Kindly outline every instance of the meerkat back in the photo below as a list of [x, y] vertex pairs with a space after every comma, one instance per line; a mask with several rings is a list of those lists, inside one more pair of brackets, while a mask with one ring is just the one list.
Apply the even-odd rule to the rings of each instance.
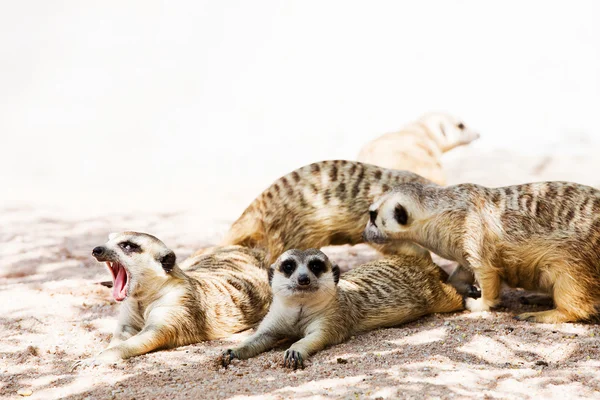
[[429, 259], [417, 256], [392, 256], [370, 262], [354, 269], [343, 275], [338, 284], [343, 297], [362, 315], [356, 318], [358, 322], [358, 330], [365, 331], [381, 327], [390, 327], [409, 322], [431, 313], [461, 311], [464, 307], [462, 296], [451, 286], [443, 282], [445, 275], [442, 270]]
[[216, 322], [210, 326], [216, 337], [221, 337], [250, 328], [258, 323], [267, 312], [272, 298], [271, 291], [268, 280], [268, 267], [265, 261], [265, 251], [258, 249], [252, 249], [240, 246], [217, 246], [189, 258], [181, 266], [185, 273], [200, 283], [207, 311], [211, 316], [206, 319]]

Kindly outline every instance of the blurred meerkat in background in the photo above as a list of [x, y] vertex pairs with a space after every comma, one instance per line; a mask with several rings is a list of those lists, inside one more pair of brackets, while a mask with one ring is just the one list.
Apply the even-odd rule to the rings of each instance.
[[385, 134], [371, 141], [362, 148], [358, 156], [358, 161], [391, 169], [412, 171], [435, 183], [442, 185], [446, 185], [446, 179], [441, 160], [442, 154], [456, 147], [468, 144], [479, 138], [480, 134], [471, 129], [461, 120], [445, 113], [430, 113], [424, 115], [417, 120], [407, 125], [399, 131]]

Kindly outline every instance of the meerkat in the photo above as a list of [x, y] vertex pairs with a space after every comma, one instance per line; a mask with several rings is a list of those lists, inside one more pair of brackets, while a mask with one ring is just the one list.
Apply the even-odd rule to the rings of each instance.
[[[362, 232], [368, 219], [368, 207], [378, 197], [400, 183], [407, 182], [431, 183], [428, 180], [412, 172], [391, 170], [363, 163], [341, 160], [319, 162], [304, 166], [278, 179], [252, 202], [233, 224], [223, 240], [222, 245], [240, 245], [267, 249], [268, 264], [272, 264], [280, 254], [289, 249], [319, 248], [330, 245], [355, 244], [364, 242]], [[425, 253], [424, 249], [407, 242], [374, 247], [386, 254], [409, 253]]]
[[268, 313], [255, 332], [238, 347], [226, 350], [219, 358], [218, 363], [225, 367], [235, 358], [248, 359], [272, 348], [281, 340], [288, 338], [300, 339], [285, 352], [283, 362], [285, 367], [294, 368], [303, 367], [303, 363], [310, 356], [327, 346], [341, 343], [354, 334], [384, 327], [396, 326], [416, 319], [428, 314], [459, 311], [463, 309], [463, 299], [453, 287], [442, 282], [443, 271], [427, 257], [406, 255], [386, 258], [364, 264], [340, 276], [339, 268], [331, 263], [327, 256], [318, 249], [302, 250], [292, 249], [281, 255], [269, 271], [273, 295], [273, 301]]
[[489, 188], [472, 184], [463, 184], [444, 188], [416, 183], [402, 184], [375, 202], [370, 209], [370, 219], [365, 231], [365, 239], [377, 242], [389, 240], [412, 240], [445, 258], [459, 262], [464, 267], [473, 272], [481, 287], [481, 299], [467, 299], [466, 306], [473, 311], [486, 311], [498, 304], [501, 283], [551, 295], [556, 308], [546, 311], [519, 314], [516, 319], [547, 323], [558, 323], [589, 320], [595, 314], [600, 298], [600, 191], [592, 187], [566, 182], [544, 182], [497, 188]]
[[109, 346], [93, 358], [76, 362], [73, 366], [112, 363], [159, 349], [171, 348], [213, 339], [222, 338], [255, 326], [265, 316], [271, 301], [271, 292], [268, 279], [268, 268], [264, 261], [264, 252], [239, 246], [215, 248], [205, 254], [188, 258], [179, 266], [176, 262], [176, 255], [164, 243], [152, 235], [134, 232], [125, 232], [110, 235], [107, 244], [93, 248], [92, 254], [99, 262], [105, 262], [113, 278], [112, 293], [115, 300], [121, 304], [117, 327]]
[[430, 180], [440, 185], [445, 185], [446, 180], [441, 161], [442, 154], [456, 147], [468, 144], [480, 137], [479, 133], [467, 127], [463, 121], [445, 113], [429, 113], [396, 132], [384, 134], [370, 142], [362, 148], [358, 156], [358, 161], [392, 169], [413, 171]]

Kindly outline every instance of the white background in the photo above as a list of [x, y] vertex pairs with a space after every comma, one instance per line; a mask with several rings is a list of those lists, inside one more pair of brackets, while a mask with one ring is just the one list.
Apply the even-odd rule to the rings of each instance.
[[[600, 2], [592, 1], [363, 1], [217, 1], [161, 2], [141, 1], [66, 2], [37, 0], [2, 2], [0, 16], [0, 158], [1, 200], [63, 202], [66, 195], [75, 207], [102, 199], [99, 206], [161, 196], [194, 197], [194, 201], [216, 204], [249, 188], [262, 188], [281, 175], [304, 164], [322, 159], [355, 158], [361, 145], [380, 134], [395, 130], [427, 111], [448, 111], [462, 118], [483, 135], [474, 148], [483, 151], [503, 148], [525, 154], [578, 151], [598, 147], [600, 132]], [[254, 191], [243, 195], [245, 202], [258, 194]]]

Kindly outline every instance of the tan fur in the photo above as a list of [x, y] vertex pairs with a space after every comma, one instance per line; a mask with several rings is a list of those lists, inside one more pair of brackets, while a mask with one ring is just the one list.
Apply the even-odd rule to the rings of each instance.
[[[443, 188], [418, 184], [404, 184], [375, 202], [370, 210], [378, 213], [374, 223], [369, 223], [365, 231], [365, 237], [378, 242], [392, 239], [413, 240], [443, 257], [456, 261], [473, 272], [481, 287], [482, 299], [467, 299], [467, 308], [474, 311], [488, 310], [499, 303], [500, 286], [503, 281], [510, 286], [551, 294], [556, 308], [548, 311], [520, 314], [519, 319], [550, 323], [588, 320], [593, 316], [600, 301], [600, 191], [588, 186], [565, 182], [545, 182], [498, 188], [488, 188], [476, 185], [466, 184]], [[404, 224], [398, 220], [403, 208], [408, 219]]]
[[[175, 262], [175, 254], [154, 236], [133, 232], [112, 235], [106, 245], [97, 247], [103, 253], [95, 255], [99, 261], [117, 262], [128, 271], [128, 296], [122, 301], [117, 328], [108, 347], [94, 358], [77, 362], [74, 366], [110, 363], [156, 350], [181, 346], [201, 341], [222, 338], [254, 326], [264, 317], [271, 301], [271, 293], [268, 281], [268, 273], [264, 263], [264, 252], [236, 246], [213, 248], [202, 255], [190, 257], [181, 264], [181, 269]], [[130, 243], [139, 247], [130, 248]]]
[[[413, 256], [396, 256], [370, 262], [354, 269], [343, 275], [337, 284], [339, 269], [331, 263], [325, 254], [315, 248], [306, 251], [292, 250], [285, 252], [272, 267], [272, 286], [274, 298], [268, 314], [253, 335], [236, 348], [227, 350], [218, 362], [227, 367], [232, 358], [247, 359], [271, 348], [279, 341], [286, 338], [301, 338], [284, 353], [284, 365], [292, 368], [301, 367], [303, 362], [311, 355], [327, 346], [341, 343], [354, 334], [384, 327], [397, 326], [431, 313], [463, 310], [463, 299], [452, 287], [442, 282], [443, 271], [427, 257]], [[291, 272], [285, 269], [291, 261], [296, 268]], [[322, 262], [315, 265], [315, 260]]]
[[446, 180], [441, 161], [442, 154], [458, 146], [468, 144], [479, 137], [479, 134], [464, 125], [464, 123], [448, 114], [438, 113], [429, 113], [411, 123], [399, 131], [386, 134], [373, 140], [363, 147], [358, 156], [358, 161], [392, 169], [412, 171], [440, 185], [445, 185]]
[[[289, 249], [296, 248], [302, 249], [323, 247], [329, 245], [354, 244], [363, 243], [362, 232], [368, 218], [367, 210], [373, 200], [400, 183], [407, 182], [430, 182], [413, 172], [390, 170], [362, 163], [341, 160], [317, 162], [300, 168], [278, 179], [252, 202], [239, 218], [233, 223], [222, 244], [227, 245], [240, 245], [267, 249], [269, 263], [274, 262], [278, 255]], [[411, 244], [395, 244], [376, 247], [385, 253], [392, 254], [406, 252], [424, 252]]]

